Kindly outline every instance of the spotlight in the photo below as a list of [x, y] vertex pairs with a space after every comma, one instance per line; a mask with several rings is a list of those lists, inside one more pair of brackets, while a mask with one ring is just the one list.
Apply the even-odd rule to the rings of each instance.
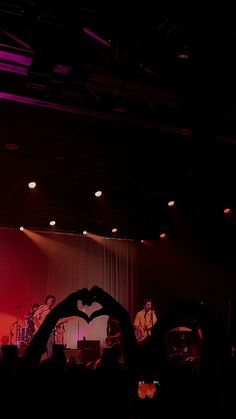
[[50, 226], [55, 226], [56, 222], [56, 221], [53, 220], [49, 222]]
[[101, 197], [102, 196], [102, 192], [103, 191], [99, 190], [95, 192], [95, 196], [97, 197]]
[[32, 181], [28, 183], [28, 186], [30, 189], [34, 189], [36, 186], [36, 182]]
[[24, 227], [22, 225], [20, 228], [20, 231], [24, 231]]
[[113, 228], [112, 231], [112, 233], [116, 233], [117, 232], [117, 228]]
[[85, 229], [83, 232], [83, 235], [87, 235], [87, 231]]
[[160, 236], [161, 240], [162, 239], [166, 238], [166, 234], [165, 233], [161, 233]]
[[227, 214], [228, 214], [232, 211], [231, 210], [230, 208], [226, 208], [225, 210], [224, 208], [224, 213]]
[[168, 204], [168, 206], [171, 207], [175, 205], [175, 201], [171, 200], [173, 201], [169, 201]]

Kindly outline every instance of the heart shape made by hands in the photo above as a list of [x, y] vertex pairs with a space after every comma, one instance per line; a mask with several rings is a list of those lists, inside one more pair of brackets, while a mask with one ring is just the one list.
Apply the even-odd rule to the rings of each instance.
[[[89, 308], [92, 304], [96, 303], [100, 303], [99, 304], [101, 303], [97, 301], [96, 294], [94, 293], [94, 289], [90, 289], [92, 290], [88, 290], [86, 294], [83, 297], [81, 301], [82, 301], [83, 306], [88, 306]], [[103, 307], [102, 307], [99, 309], [94, 311], [89, 315], [91, 316], [87, 316], [87, 313], [86, 316], [88, 317], [88, 321], [90, 322], [95, 319], [95, 318], [106, 314], [105, 308]]]

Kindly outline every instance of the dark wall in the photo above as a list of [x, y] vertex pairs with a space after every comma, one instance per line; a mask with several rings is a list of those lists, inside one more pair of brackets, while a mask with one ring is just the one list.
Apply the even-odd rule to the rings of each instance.
[[221, 241], [214, 236], [207, 235], [200, 238], [195, 235], [177, 234], [165, 239], [158, 239], [155, 241], [144, 241], [144, 243], [140, 243], [139, 252], [139, 279], [140, 283], [139, 294], [139, 305], [142, 306], [142, 299], [147, 296], [152, 298], [157, 311], [160, 315], [174, 300], [182, 298], [187, 299], [196, 299], [202, 301], [210, 307], [214, 309], [228, 326], [229, 314], [229, 301], [236, 298], [236, 269], [234, 259], [234, 253], [227, 250], [225, 243]]

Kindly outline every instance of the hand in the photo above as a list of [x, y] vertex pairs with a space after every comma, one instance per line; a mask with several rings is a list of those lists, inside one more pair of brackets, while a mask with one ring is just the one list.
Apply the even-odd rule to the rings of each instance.
[[102, 307], [101, 309], [97, 310], [91, 314], [89, 320], [91, 321], [97, 317], [103, 315], [113, 316], [119, 318], [126, 312], [125, 308], [119, 303], [109, 294], [106, 292], [101, 288], [97, 286], [93, 286], [89, 292], [89, 297], [88, 295], [84, 296], [89, 299], [85, 300], [87, 299], [83, 300], [83, 304], [90, 305], [94, 302], [95, 302], [99, 303]]
[[55, 314], [60, 318], [68, 317], [73, 316], [77, 316], [83, 318], [88, 324], [89, 322], [89, 316], [85, 313], [82, 311], [78, 309], [78, 302], [79, 300], [84, 301], [89, 301], [89, 292], [87, 288], [84, 288], [72, 293], [54, 307], [50, 312]]
[[147, 324], [145, 328], [147, 331], [151, 329], [152, 329], [153, 324], [152, 326], [152, 324]]

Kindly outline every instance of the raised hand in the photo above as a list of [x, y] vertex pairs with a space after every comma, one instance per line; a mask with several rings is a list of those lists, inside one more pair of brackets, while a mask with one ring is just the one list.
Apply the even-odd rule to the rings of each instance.
[[95, 302], [99, 303], [102, 307], [101, 309], [97, 310], [90, 315], [90, 321], [91, 321], [97, 317], [103, 315], [113, 316], [119, 318], [126, 313], [127, 313], [124, 307], [114, 299], [111, 295], [106, 292], [101, 288], [97, 286], [93, 286], [89, 292], [89, 295], [84, 297], [88, 297], [87, 302], [86, 299], [82, 302], [87, 305], [91, 305], [94, 301]]
[[70, 294], [63, 300], [59, 303], [52, 309], [51, 313], [55, 314], [58, 318], [61, 318], [73, 316], [77, 316], [83, 318], [88, 324], [89, 322], [89, 316], [78, 308], [78, 301], [88, 301], [89, 297], [89, 292], [87, 288], [83, 288]]

